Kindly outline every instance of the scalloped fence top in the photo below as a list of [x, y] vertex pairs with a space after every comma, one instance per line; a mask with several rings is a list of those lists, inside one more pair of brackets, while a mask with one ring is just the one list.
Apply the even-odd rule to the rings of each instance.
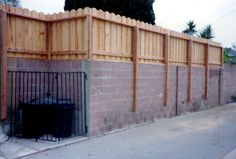
[[164, 28], [160, 27], [162, 26], [153, 25], [136, 20], [132, 19], [119, 15], [117, 15], [113, 13], [105, 12], [101, 10], [97, 10], [96, 8], [89, 8], [87, 7], [83, 9], [62, 12], [51, 14], [45, 14], [41, 12], [31, 11], [27, 9], [0, 4], [0, 10], [4, 10], [5, 11], [9, 14], [17, 15], [18, 16], [27, 17], [33, 19], [35, 19], [47, 22], [53, 21], [64, 20], [72, 18], [88, 16], [91, 16], [99, 18], [106, 20], [108, 20], [111, 22], [119, 23], [122, 25], [131, 26], [129, 27], [134, 27], [136, 26], [142, 29], [150, 31], [157, 32], [161, 34], [168, 34], [171, 36], [180, 38], [188, 40], [192, 40], [201, 43], [207, 43], [210, 45], [221, 47], [221, 43], [213, 41], [198, 37], [191, 36], [187, 34], [182, 33], [172, 30]]

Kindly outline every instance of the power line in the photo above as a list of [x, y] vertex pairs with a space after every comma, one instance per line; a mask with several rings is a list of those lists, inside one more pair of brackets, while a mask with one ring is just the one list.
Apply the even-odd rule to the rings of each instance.
[[[232, 11], [218, 18], [217, 18], [210, 23], [211, 24], [213, 24], [221, 20], [222, 19], [231, 15], [235, 12], [236, 12], [236, 9]], [[163, 20], [158, 23], [164, 24], [170, 20], [173, 16], [174, 12], [175, 13], [177, 12], [175, 11], [173, 12], [172, 13], [172, 14], [167, 16], [164, 20]], [[211, 19], [209, 18], [205, 18], [202, 20], [200, 21], [206, 21], [207, 19]], [[193, 7], [195, 6], [191, 6], [191, 8]]]
[[221, 20], [222, 19], [231, 15], [235, 12], [236, 14], [236, 9], [232, 11], [216, 19], [209, 24], [213, 24]]

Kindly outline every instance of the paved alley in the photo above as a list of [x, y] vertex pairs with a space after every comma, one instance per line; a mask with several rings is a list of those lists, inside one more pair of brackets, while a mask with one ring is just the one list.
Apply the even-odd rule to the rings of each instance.
[[23, 157], [25, 159], [222, 159], [231, 151], [236, 147], [236, 105], [234, 104], [219, 107], [208, 110], [184, 115], [170, 119], [162, 119], [150, 124], [125, 130], [117, 133], [110, 134], [105, 136], [92, 138], [92, 139], [50, 150]]

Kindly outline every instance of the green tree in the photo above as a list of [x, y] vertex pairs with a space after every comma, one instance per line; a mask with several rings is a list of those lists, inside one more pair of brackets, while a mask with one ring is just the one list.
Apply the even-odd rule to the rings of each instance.
[[236, 46], [234, 45], [231, 46], [233, 47], [228, 47], [224, 48], [224, 62], [227, 63], [232, 64], [236, 64]]
[[20, 5], [20, 0], [0, 0], [0, 3], [7, 4], [15, 7], [19, 7]]
[[205, 26], [205, 27], [200, 33], [199, 37], [211, 40], [212, 39], [214, 38], [213, 34], [213, 30], [211, 26], [212, 25], [209, 25]]
[[187, 26], [185, 30], [182, 32], [190, 35], [193, 35], [198, 32], [196, 30], [196, 25], [194, 21], [189, 21], [187, 24]]
[[113, 12], [113, 13], [128, 17], [142, 21], [153, 24], [155, 24], [155, 16], [153, 8], [153, 4], [155, 0], [65, 0], [65, 4], [64, 8], [65, 10], [69, 10], [88, 7], [92, 7], [106, 11]]
[[236, 52], [236, 44], [233, 44], [232, 46], [232, 50], [235, 50]]

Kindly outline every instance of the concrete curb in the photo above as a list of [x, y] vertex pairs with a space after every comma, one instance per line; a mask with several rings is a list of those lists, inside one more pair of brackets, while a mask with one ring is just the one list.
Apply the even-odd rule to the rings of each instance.
[[87, 140], [90, 138], [85, 138], [87, 137], [79, 139], [78, 139], [64, 143], [60, 144], [47, 148], [46, 148], [42, 150], [38, 150], [35, 152], [33, 152], [29, 154], [16, 157], [15, 159], [20, 159], [20, 158], [29, 156], [44, 152], [50, 150], [55, 149], [66, 146], [78, 143], [78, 142], [82, 142]]
[[72, 138], [65, 140], [59, 142], [61, 143], [42, 141], [35, 142], [35, 140], [21, 139], [15, 138], [11, 138], [6, 142], [1, 145], [0, 146], [0, 159], [5, 159], [9, 158], [14, 159], [20, 158], [32, 155], [39, 153], [44, 152], [48, 150], [57, 149], [57, 148], [66, 146], [87, 140], [89, 139], [86, 137], [79, 137], [77, 138]]

